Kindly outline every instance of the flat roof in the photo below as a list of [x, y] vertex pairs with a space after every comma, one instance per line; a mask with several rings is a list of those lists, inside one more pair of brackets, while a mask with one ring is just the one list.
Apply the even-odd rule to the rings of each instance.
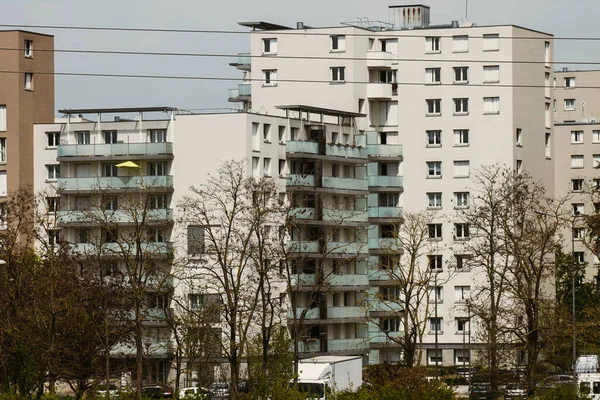
[[280, 106], [276, 106], [277, 109], [296, 111], [301, 111], [313, 113], [317, 113], [330, 116], [353, 117], [364, 117], [367, 115], [365, 114], [347, 111], [339, 110], [324, 108], [314, 106], [304, 105], [282, 105]]
[[250, 22], [238, 22], [239, 25], [251, 28], [254, 30], [258, 29], [261, 30], [287, 30], [292, 28], [285, 26], [272, 23], [263, 21], [252, 21]]
[[19, 32], [31, 34], [39, 35], [43, 36], [54, 37], [54, 35], [37, 32], [27, 30], [17, 29], [11, 29], [7, 30], [0, 30], [0, 35], [1, 33], [10, 32]]
[[179, 109], [176, 107], [141, 107], [137, 108], [108, 108], [86, 109], [68, 109], [58, 110], [59, 113], [70, 115], [76, 114], [105, 113], [122, 113], [145, 112], [153, 112], [172, 111], [176, 111]]

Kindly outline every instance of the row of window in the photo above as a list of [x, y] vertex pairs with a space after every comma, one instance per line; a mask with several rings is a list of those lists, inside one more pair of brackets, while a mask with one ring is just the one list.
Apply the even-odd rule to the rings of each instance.
[[[433, 209], [442, 209], [442, 192], [428, 192], [427, 195], [428, 204], [428, 208]], [[454, 200], [453, 198], [455, 208], [467, 208], [469, 205], [469, 192], [454, 192]]]
[[[263, 157], [262, 169], [261, 171], [260, 157], [252, 157], [252, 172], [253, 176], [257, 178], [261, 176], [272, 176], [272, 159], [267, 157]], [[286, 159], [278, 159], [278, 176], [284, 176], [289, 173]]]
[[[469, 239], [470, 235], [469, 223], [454, 223], [453, 236], [455, 240], [465, 240]], [[438, 240], [443, 240], [442, 223], [433, 223], [428, 225], [428, 235], [429, 239]]]
[[[167, 129], [149, 129], [147, 132], [147, 140], [152, 143], [167, 142]], [[119, 135], [117, 130], [101, 130], [101, 139], [103, 144], [114, 144], [124, 142], [118, 140]], [[58, 146], [60, 143], [61, 132], [46, 132], [46, 143], [48, 148], [53, 148]], [[76, 144], [81, 145], [87, 145], [91, 144], [91, 131], [75, 131]]]
[[[571, 180], [572, 186], [572, 191], [576, 192], [580, 192], [584, 190], [584, 179], [578, 178], [577, 179], [573, 179]], [[592, 181], [592, 186], [594, 190], [600, 190], [600, 178], [594, 178]], [[600, 203], [594, 203], [594, 209], [596, 213], [600, 213]]]
[[[453, 178], [468, 178], [470, 175], [470, 162], [465, 160], [461, 160], [459, 161], [454, 161], [453, 163], [454, 167], [453, 172]], [[430, 161], [426, 162], [427, 168], [427, 174], [428, 178], [442, 178], [442, 161]]]
[[[578, 131], [571, 131], [571, 143], [574, 144], [583, 144], [584, 142], [584, 138], [585, 136], [584, 131], [580, 130], [576, 130]], [[600, 130], [593, 130], [592, 133], [592, 143], [600, 143]]]
[[[483, 83], [499, 83], [500, 79], [499, 69], [499, 65], [487, 65], [483, 67]], [[469, 67], [462, 66], [460, 67], [453, 67], [453, 83], [458, 84], [469, 84]], [[439, 84], [442, 82], [441, 77], [441, 68], [425, 68], [425, 82], [429, 84]]]
[[[457, 35], [452, 37], [452, 53], [464, 53], [469, 51], [469, 35]], [[483, 44], [482, 51], [499, 51], [499, 34], [483, 34]], [[425, 49], [426, 53], [441, 53], [441, 37], [425, 37], [425, 43], [426, 47]]]
[[[122, 240], [118, 227], [114, 226], [113, 227], [101, 228], [100, 237], [96, 238], [92, 233], [92, 230], [88, 228], [78, 228], [75, 232], [75, 242], [79, 244], [95, 243], [97, 239], [101, 239], [102, 243], [117, 243]], [[163, 228], [157, 228], [153, 227], [151, 228], [147, 228], [145, 233], [144, 240], [148, 242], [157, 243], [166, 243], [168, 238], [167, 230]], [[58, 242], [59, 235], [58, 230], [54, 234], [54, 240]]]
[[[455, 333], [460, 335], [469, 333], [469, 319], [466, 317], [458, 317], [454, 319], [454, 325]], [[429, 330], [430, 334], [438, 333], [439, 334], [443, 334], [444, 328], [444, 322], [442, 317], [429, 317]]]
[[[584, 160], [584, 155], [571, 155], [571, 168], [575, 169], [584, 168], [585, 165]], [[592, 168], [600, 168], [600, 154], [594, 154], [592, 157]]]
[[[119, 205], [118, 196], [114, 195], [109, 196], [107, 195], [103, 195], [97, 205], [103, 210], [115, 211], [119, 209]], [[148, 209], [166, 209], [168, 206], [168, 195], [153, 195], [148, 197], [147, 204]], [[73, 209], [81, 211], [93, 209], [94, 203], [90, 196], [77, 196], [74, 200], [74, 205]], [[46, 198], [47, 211], [51, 213], [57, 212], [60, 208], [60, 197], [50, 196]]]
[[[147, 176], [164, 176], [168, 175], [168, 164], [165, 162], [150, 162], [147, 166]], [[101, 169], [101, 177], [115, 177], [119, 176], [117, 164], [115, 163], [103, 163]], [[60, 176], [60, 164], [46, 164], [47, 178], [48, 181], [56, 181]], [[89, 164], [79, 164], [76, 166], [77, 170], [77, 177], [89, 177]]]
[[[483, 114], [499, 114], [500, 110], [500, 97], [483, 97]], [[426, 116], [440, 116], [442, 113], [442, 99], [426, 99]], [[453, 105], [454, 115], [468, 115], [469, 111], [469, 98], [453, 98]]]
[[[379, 297], [383, 300], [388, 301], [401, 300], [400, 288], [394, 286], [388, 287], [383, 286], [379, 288]], [[454, 286], [454, 294], [455, 292], [454, 301], [457, 303], [465, 303], [470, 297], [470, 286], [466, 285], [461, 285], [457, 286]], [[429, 301], [433, 303], [434, 302], [443, 303], [443, 286], [429, 286]]]
[[[457, 129], [453, 130], [454, 146], [458, 147], [463, 146], [469, 146], [469, 129]], [[427, 147], [442, 147], [442, 130], [426, 130], [427, 142]]]

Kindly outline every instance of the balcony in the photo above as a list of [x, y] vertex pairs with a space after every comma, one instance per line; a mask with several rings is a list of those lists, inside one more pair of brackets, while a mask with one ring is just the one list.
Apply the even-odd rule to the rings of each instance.
[[402, 158], [403, 154], [403, 145], [375, 144], [367, 144], [367, 150], [369, 157], [393, 158], [396, 159]]
[[367, 83], [367, 97], [370, 99], [391, 99], [393, 91], [392, 88], [392, 84], [390, 83], [377, 82]]
[[389, 176], [376, 175], [372, 176], [368, 176], [368, 187], [392, 187], [403, 188], [403, 176]]
[[389, 252], [397, 251], [402, 248], [402, 244], [400, 239], [392, 238], [376, 238], [372, 239], [369, 239], [368, 242], [369, 249], [376, 250], [391, 251]]
[[286, 141], [286, 153], [302, 153], [316, 155], [318, 154], [318, 143], [314, 141]]
[[341, 351], [359, 351], [368, 349], [369, 345], [367, 338], [355, 338], [351, 339], [336, 339], [327, 341], [328, 351], [332, 352]]
[[[134, 243], [105, 243], [97, 245], [92, 243], [76, 243], [71, 245], [73, 252], [79, 255], [87, 255], [94, 256], [100, 254], [107, 256], [113, 255], [118, 256], [125, 256], [129, 254], [133, 256], [137, 248]], [[147, 255], [171, 255], [173, 251], [173, 242], [150, 242], [148, 243], [141, 243], [141, 252]]]
[[286, 186], [292, 186], [311, 187], [315, 187], [315, 179], [314, 175], [294, 174], [288, 174], [286, 180]]
[[[323, 221], [336, 223], [337, 224], [342, 224], [351, 222], [354, 223], [367, 222], [367, 213], [363, 211], [345, 210], [333, 210], [325, 209], [323, 212]], [[315, 220], [315, 208], [298, 207], [289, 211], [288, 214], [292, 219], [299, 220]]]
[[[173, 346], [171, 341], [169, 340], [156, 341], [152, 340], [145, 340], [143, 345], [145, 354], [149, 356], [160, 357], [165, 357], [173, 352]], [[112, 347], [110, 353], [115, 356], [135, 356], [136, 350], [134, 343], [119, 343]]]
[[160, 222], [166, 222], [173, 221], [173, 209], [154, 209], [145, 211], [141, 210], [118, 210], [114, 211], [104, 210], [91, 210], [57, 211], [57, 221], [59, 225], [71, 225], [69, 224], [79, 225], [103, 223], [132, 223], [144, 219], [144, 223], [149, 224]]
[[319, 253], [319, 243], [316, 241], [289, 241], [288, 244], [288, 251], [291, 253]]
[[240, 70], [246, 71], [250, 71], [251, 69], [251, 57], [250, 53], [238, 53], [237, 56], [237, 61], [232, 63], [230, 63], [230, 65], [235, 67]]
[[307, 286], [313, 286], [315, 283], [315, 275], [313, 274], [294, 274], [290, 276], [290, 287]]
[[367, 51], [367, 68], [391, 69], [392, 65], [392, 54], [388, 52], [378, 51]]
[[402, 207], [369, 207], [368, 216], [370, 218], [402, 218]]
[[361, 253], [365, 253], [368, 251], [367, 247], [367, 243], [357, 242], [326, 242], [326, 254], [345, 255], [357, 255]]
[[402, 312], [403, 308], [399, 300], [391, 301], [387, 301], [382, 300], [371, 303], [370, 307], [369, 312], [382, 313], [398, 313]]
[[349, 275], [343, 274], [345, 275], [330, 275], [327, 280], [327, 283], [331, 286], [368, 286], [369, 284], [368, 276], [363, 274], [361, 275]]
[[119, 176], [117, 177], [96, 177], [74, 178], [59, 178], [57, 181], [57, 186], [60, 192], [73, 191], [97, 191], [119, 189], [167, 188], [173, 188], [173, 176]]
[[126, 143], [104, 144], [88, 144], [82, 145], [78, 144], [60, 145], [57, 148], [57, 157], [103, 157], [126, 156], [138, 156], [161, 155], [173, 155], [173, 144], [169, 142], [151, 143], [147, 141], [142, 143]]
[[[300, 319], [301, 315], [306, 309], [305, 320], [310, 320], [319, 319], [320, 317], [320, 312], [319, 308], [317, 308], [307, 309], [303, 307], [300, 307], [295, 309], [295, 314], [297, 319]], [[287, 315], [288, 319], [293, 319], [293, 315], [291, 310], [288, 310], [288, 314]]]
[[299, 352], [302, 353], [313, 353], [320, 352], [320, 342], [318, 339], [314, 338], [315, 339], [311, 339], [303, 341], [299, 341], [298, 344]]
[[251, 84], [247, 83], [239, 84], [237, 89], [229, 89], [228, 102], [239, 102], [250, 101], [251, 97]]
[[351, 319], [366, 318], [366, 312], [365, 308], [356, 306], [349, 306], [345, 307], [327, 307], [327, 319]]
[[322, 179], [323, 185], [321, 185], [325, 188], [336, 189], [353, 190], [364, 191], [368, 190], [368, 185], [367, 180], [363, 179], [347, 178], [340, 178], [336, 177], [324, 176]]
[[[383, 347], [386, 345], [393, 345], [400, 342], [402, 340], [403, 332], [387, 332], [387, 334], [383, 332], [379, 332], [374, 333], [370, 333], [369, 338], [369, 342], [373, 347], [378, 348]], [[400, 340], [396, 341], [393, 339], [397, 338]]]
[[367, 149], [364, 147], [355, 146], [340, 144], [326, 144], [326, 155], [328, 156], [348, 158], [367, 159]]

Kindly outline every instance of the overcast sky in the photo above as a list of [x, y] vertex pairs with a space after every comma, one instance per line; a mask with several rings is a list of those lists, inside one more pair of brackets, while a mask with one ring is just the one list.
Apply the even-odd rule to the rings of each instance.
[[[388, 5], [415, 4], [419, 1], [361, 0], [119, 0], [1, 0], [0, 24], [96, 26], [207, 30], [246, 30], [237, 25], [238, 21], [266, 21], [293, 27], [299, 20], [310, 26], [336, 26], [341, 22], [356, 21], [357, 17], [388, 21]], [[227, 102], [227, 89], [236, 87], [236, 82], [83, 77], [56, 76], [56, 108], [128, 107], [145, 106], [178, 106], [184, 109], [228, 108], [233, 106]], [[597, 20], [600, 13], [600, 0], [468, 0], [468, 19], [480, 25], [513, 24], [551, 33], [558, 37], [600, 37]], [[55, 49], [124, 50], [162, 52], [217, 53], [233, 54], [249, 50], [249, 36], [245, 34], [216, 34], [148, 33], [30, 29], [55, 35]], [[229, 77], [239, 77], [240, 73], [228, 65], [233, 59], [218, 57], [186, 57], [72, 54], [56, 53], [55, 70], [61, 72], [110, 73]], [[556, 41], [555, 55], [556, 61], [577, 61], [600, 62], [600, 41]], [[430, 0], [424, 3], [431, 6], [431, 24], [442, 24], [465, 17], [465, 0]], [[586, 65], [577, 69], [599, 69], [597, 65]]]

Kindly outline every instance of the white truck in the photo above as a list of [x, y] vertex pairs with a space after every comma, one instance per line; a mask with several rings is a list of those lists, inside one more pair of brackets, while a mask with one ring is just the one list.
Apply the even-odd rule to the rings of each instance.
[[299, 362], [298, 369], [298, 386], [301, 391], [311, 394], [309, 398], [323, 400], [327, 400], [335, 398], [335, 393], [340, 391], [347, 390], [356, 391], [362, 384], [362, 372], [363, 362], [361, 356], [318, 356], [312, 358], [304, 359]]
[[577, 358], [575, 366], [580, 394], [588, 398], [596, 400], [600, 400], [600, 366], [599, 357], [596, 355], [582, 355]]

